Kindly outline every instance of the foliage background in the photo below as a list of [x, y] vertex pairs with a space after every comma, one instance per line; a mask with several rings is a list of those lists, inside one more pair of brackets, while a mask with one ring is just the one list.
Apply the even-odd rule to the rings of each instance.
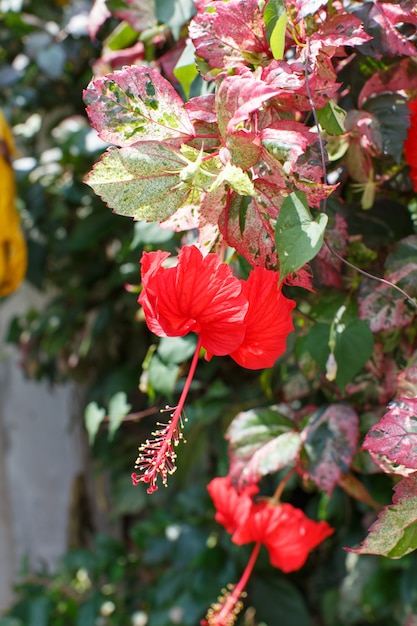
[[[127, 60], [119, 52], [139, 42], [135, 53], [169, 76], [184, 47], [185, 26], [193, 11], [192, 2], [157, 0], [158, 27], [143, 34], [112, 17], [99, 32], [100, 43], [89, 38], [86, 19], [91, 6], [90, 2], [15, 2], [1, 1], [1, 104], [12, 125], [22, 158], [17, 165], [19, 204], [30, 253], [28, 280], [48, 294], [49, 303], [45, 311], [31, 311], [13, 322], [9, 338], [20, 346], [24, 371], [32, 378], [57, 382], [71, 378], [83, 384], [90, 407], [90, 428], [105, 406], [110, 419], [101, 426], [92, 449], [95, 471], [108, 474], [112, 489], [112, 513], [120, 529], [118, 540], [93, 533], [66, 554], [57, 574], [23, 571], [16, 604], [0, 621], [1, 626], [125, 625], [144, 626], [196, 625], [223, 586], [238, 579], [249, 553], [232, 545], [227, 534], [214, 523], [212, 505], [205, 488], [210, 479], [229, 470], [224, 432], [237, 412], [280, 402], [320, 406], [334, 398], [335, 390], [323, 384], [322, 372], [327, 356], [323, 339], [339, 307], [345, 302], [346, 290], [322, 287], [319, 294], [306, 294], [294, 287], [287, 292], [299, 301], [298, 335], [292, 337], [287, 358], [263, 373], [242, 370], [226, 358], [200, 364], [187, 405], [187, 442], [168, 490], [160, 490], [149, 500], [141, 489], [132, 489], [129, 476], [135, 449], [150, 430], [160, 406], [175, 399], [193, 346], [190, 338], [157, 342], [137, 316], [138, 261], [143, 250], [161, 249], [175, 252], [181, 237], [152, 224], [136, 223], [111, 213], [82, 181], [104, 148], [87, 122], [81, 95], [91, 77], [95, 61], [101, 72]], [[359, 544], [375, 516], [373, 508], [348, 496], [339, 486], [329, 498], [294, 478], [285, 491], [285, 498], [311, 515], [326, 519], [337, 529], [333, 538], [312, 554], [302, 571], [286, 576], [270, 568], [266, 554], [262, 554], [248, 588], [248, 597], [239, 624], [276, 626], [412, 625], [417, 609], [417, 562], [413, 553], [398, 561], [346, 553], [342, 547]], [[350, 247], [350, 259], [365, 268], [379, 269], [397, 241], [416, 232], [411, 188], [406, 182], [400, 194], [394, 191], [382, 195], [366, 214], [360, 207], [361, 193], [347, 189], [351, 217], [350, 234], [363, 236]], [[379, 381], [361, 370], [366, 397], [358, 395], [364, 434], [383, 404], [394, 396], [394, 374], [381, 366]], [[392, 480], [384, 474], [365, 472], [361, 477], [372, 498], [383, 505], [391, 501]], [[402, 328], [382, 334], [383, 357], [404, 366]], [[208, 86], [188, 73], [191, 95], [199, 94]], [[262, 487], [269, 494], [279, 482], [280, 475], [265, 478]], [[119, 416], [131, 410], [133, 416], [110, 436]], [[345, 285], [355, 286], [356, 273], [347, 271]], [[363, 60], [362, 72], [373, 72], [372, 62]], [[358, 319], [355, 306], [349, 312], [351, 323]], [[349, 370], [341, 388], [354, 376]], [[410, 345], [416, 330], [408, 328]], [[113, 2], [115, 10], [124, 3]]]

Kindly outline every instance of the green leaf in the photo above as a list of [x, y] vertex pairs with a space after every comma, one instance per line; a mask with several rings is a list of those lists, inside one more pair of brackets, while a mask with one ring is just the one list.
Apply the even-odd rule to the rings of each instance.
[[276, 224], [275, 237], [276, 246], [279, 256], [281, 280], [288, 274], [296, 271], [302, 267], [316, 255], [322, 247], [324, 234], [328, 219], [326, 214], [319, 214], [316, 221], [311, 216], [304, 192], [297, 191], [290, 194], [284, 201], [281, 207]]
[[148, 376], [148, 382], [154, 391], [168, 397], [172, 397], [175, 388], [179, 373], [179, 367], [177, 364], [169, 363], [167, 364], [163, 362], [156, 352], [153, 355], [149, 365]]
[[368, 535], [362, 543], [360, 547], [349, 550], [357, 554], [371, 554], [382, 555], [394, 559], [398, 559], [413, 551], [417, 548], [417, 496], [402, 499], [399, 503], [385, 507], [379, 515], [377, 520], [371, 527]]
[[90, 445], [94, 443], [95, 438], [99, 429], [99, 427], [105, 417], [106, 413], [104, 409], [99, 407], [96, 402], [92, 402], [87, 405], [85, 410], [84, 417], [85, 424], [87, 432], [88, 432]]
[[108, 409], [109, 425], [109, 438], [112, 439], [123, 421], [124, 417], [128, 414], [132, 407], [127, 401], [127, 397], [125, 392], [117, 392], [110, 400]]
[[161, 228], [158, 222], [148, 222], [141, 220], [134, 223], [134, 236], [130, 247], [132, 250], [143, 244], [162, 244], [171, 240], [173, 236], [172, 230]]
[[169, 26], [176, 40], [179, 40], [181, 28], [188, 22], [195, 12], [195, 6], [193, 0], [156, 0], [156, 11], [159, 22]]
[[166, 364], [180, 364], [188, 359], [194, 354], [196, 347], [196, 339], [195, 335], [189, 335], [185, 337], [165, 337], [161, 338], [158, 348], [157, 353], [161, 360]]
[[332, 100], [329, 100], [323, 108], [317, 111], [317, 117], [320, 124], [325, 131], [329, 134], [335, 136], [344, 134], [346, 131], [344, 125], [344, 121], [346, 116], [346, 112]]
[[[336, 343], [334, 354], [337, 365], [337, 372], [335, 381], [342, 391], [345, 387], [361, 369], [371, 356], [373, 351], [374, 339], [373, 334], [366, 322], [358, 319], [345, 326], [341, 325], [336, 333]], [[330, 324], [321, 323], [315, 325], [309, 332], [306, 343], [307, 348], [313, 358], [317, 363], [322, 371], [326, 373], [326, 365], [330, 352], [329, 343], [331, 328]]]
[[128, 22], [124, 21], [119, 24], [106, 39], [105, 45], [112, 50], [122, 50], [131, 46], [136, 42], [138, 37], [138, 33]]
[[253, 577], [249, 584], [248, 591], [251, 604], [256, 607], [256, 614], [258, 623], [262, 622], [271, 626], [279, 625], [280, 626], [311, 626], [311, 622], [303, 596], [299, 590], [290, 582], [286, 578], [276, 576], [278, 575], [271, 575], [262, 579]]
[[112, 149], [103, 155], [101, 159], [87, 177], [86, 181], [93, 189], [118, 214], [132, 217], [137, 220], [144, 219], [151, 221], [158, 221], [166, 219], [171, 215], [192, 196], [191, 190], [177, 187], [180, 183], [179, 172], [184, 168], [184, 161], [177, 152], [160, 143], [154, 142], [142, 143], [139, 148]]
[[39, 596], [31, 601], [30, 605], [29, 614], [28, 626], [48, 626], [49, 620], [51, 609], [51, 600], [46, 596]]
[[346, 327], [341, 333], [337, 333], [336, 337], [335, 358], [338, 366], [336, 382], [342, 391], [345, 387], [362, 368], [372, 355], [374, 340], [373, 334], [366, 322], [361, 320], [357, 320]]
[[396, 163], [400, 163], [402, 158], [404, 142], [407, 136], [407, 132], [409, 116], [408, 100], [406, 97], [396, 93], [384, 94], [368, 99], [363, 106], [363, 108], [377, 117], [380, 124], [380, 131], [382, 136], [383, 150], [383, 154], [392, 156]]
[[282, 60], [284, 58], [285, 40], [285, 36], [287, 21], [287, 15], [284, 11], [276, 22], [271, 34], [270, 41], [269, 41], [271, 49], [274, 59], [278, 60]]
[[191, 40], [189, 40], [174, 69], [174, 74], [178, 80], [184, 92], [187, 101], [190, 97], [191, 86], [198, 74], [195, 62], [195, 49]]
[[269, 41], [272, 33], [277, 22], [282, 16], [286, 11], [284, 0], [269, 0], [266, 5], [264, 12], [264, 20], [266, 28], [266, 33]]

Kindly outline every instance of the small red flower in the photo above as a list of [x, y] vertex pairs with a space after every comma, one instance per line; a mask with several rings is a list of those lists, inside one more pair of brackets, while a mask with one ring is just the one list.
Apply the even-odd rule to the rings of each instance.
[[199, 334], [202, 346], [207, 350], [208, 356], [215, 355], [219, 356], [230, 354], [242, 343], [245, 333], [244, 319], [248, 308], [247, 298], [242, 294], [241, 282], [232, 274], [231, 268], [220, 260], [216, 254], [209, 254], [204, 258], [196, 246], [185, 246], [179, 251], [177, 266], [165, 268], [161, 264], [169, 257], [169, 253], [158, 251], [148, 253], [144, 252], [141, 260], [143, 289], [138, 301], [143, 308], [147, 324], [150, 330], [158, 336], [183, 336], [191, 332]]
[[298, 509], [287, 503], [274, 505], [266, 501], [254, 503], [251, 498], [257, 491], [257, 487], [247, 487], [240, 495], [231, 484], [228, 478], [215, 479], [209, 484], [208, 489], [216, 508], [216, 520], [222, 524], [232, 535], [232, 540], [235, 544], [240, 545], [253, 542], [262, 544], [267, 548], [271, 564], [286, 573], [300, 569], [306, 561], [310, 551], [333, 533], [333, 529], [324, 521], [317, 522], [306, 517], [302, 510]]
[[405, 157], [410, 167], [410, 177], [413, 183], [414, 189], [417, 192], [417, 99], [408, 104], [411, 112], [410, 123], [408, 130], [407, 138], [404, 144]]
[[295, 302], [286, 298], [278, 287], [278, 273], [258, 267], [251, 271], [247, 281], [241, 281], [243, 294], [248, 299], [249, 307], [244, 320], [246, 328], [244, 340], [236, 350], [230, 356], [240, 365], [249, 369], [260, 369], [272, 367], [279, 356], [285, 352], [287, 335], [294, 330], [291, 315]]

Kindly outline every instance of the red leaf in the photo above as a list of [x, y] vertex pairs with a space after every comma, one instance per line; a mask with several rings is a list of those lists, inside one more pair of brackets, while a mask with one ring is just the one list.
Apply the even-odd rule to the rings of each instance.
[[342, 475], [348, 472], [357, 444], [359, 433], [359, 419], [357, 414], [351, 406], [344, 404], [332, 404], [323, 410], [318, 410], [312, 415], [302, 433], [307, 459], [303, 462], [301, 470], [306, 475], [321, 489], [330, 495]]
[[[207, 4], [204, 12], [198, 14], [191, 22], [189, 28], [189, 34], [195, 46], [197, 55], [204, 60], [209, 69], [232, 69], [249, 66], [253, 63], [258, 64], [264, 60], [272, 57], [266, 37], [264, 20], [257, 0], [231, 0], [226, 3], [214, 1]], [[206, 79], [210, 74], [208, 70], [205, 74]]]
[[311, 41], [319, 42], [321, 46], [327, 48], [331, 46], [336, 48], [342, 46], [355, 46], [363, 44], [373, 38], [364, 31], [362, 21], [357, 17], [351, 14], [338, 14], [325, 21], [318, 31], [311, 36]]
[[415, 452], [417, 448], [417, 398], [400, 398], [388, 405], [389, 410], [376, 425], [372, 427], [366, 436], [362, 447], [367, 450], [373, 455], [384, 457], [392, 464], [402, 466], [397, 470], [393, 466], [392, 471], [405, 475], [411, 470], [417, 470], [417, 456]]
[[93, 80], [84, 92], [84, 99], [87, 105], [87, 110], [92, 126], [96, 129], [103, 140], [126, 148], [141, 141], [160, 141], [179, 146], [194, 136], [194, 130], [187, 113], [184, 109], [182, 100], [168, 81], [164, 79], [158, 71], [145, 67], [132, 66], [124, 68], [97, 80]]

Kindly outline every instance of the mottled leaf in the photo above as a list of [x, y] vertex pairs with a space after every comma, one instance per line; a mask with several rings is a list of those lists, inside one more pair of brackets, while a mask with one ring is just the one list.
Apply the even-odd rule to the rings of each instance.
[[102, 159], [94, 167], [87, 177], [86, 181], [93, 189], [116, 213], [138, 219], [145, 219], [151, 221], [158, 221], [166, 219], [190, 197], [190, 189], [175, 188], [180, 183], [179, 172], [184, 166], [184, 162], [180, 159], [179, 155], [163, 144], [150, 142], [142, 144], [140, 149], [132, 148], [112, 149], [103, 155]]
[[385, 457], [391, 464], [399, 465], [407, 469], [417, 470], [417, 398], [400, 398], [388, 405], [388, 410], [379, 422], [372, 427], [366, 436], [363, 444], [363, 448], [374, 454]]
[[363, 21], [364, 27], [367, 33], [373, 38], [361, 48], [361, 52], [379, 59], [383, 57], [408, 56], [412, 56], [416, 55], [416, 48], [411, 41], [406, 38], [398, 28], [398, 26], [409, 23], [413, 24], [417, 24], [417, 16], [414, 12], [401, 7], [399, 3], [383, 2], [373, 2], [365, 3], [357, 8], [354, 12]]
[[232, 69], [253, 64], [258, 65], [271, 55], [266, 37], [265, 26], [262, 14], [257, 0], [248, 0], [244, 2], [240, 0], [230, 0], [226, 2], [220, 2], [214, 1], [207, 4], [205, 11], [198, 14], [190, 23], [189, 33], [196, 49], [196, 53], [207, 65], [206, 75], [210, 74], [209, 70], [224, 69]]
[[284, 201], [281, 207], [276, 224], [275, 240], [279, 258], [281, 277], [298, 270], [318, 253], [323, 243], [323, 238], [328, 218], [326, 214], [319, 214], [316, 221], [312, 218], [303, 192], [292, 192]]
[[372, 38], [364, 31], [363, 27], [362, 20], [354, 15], [348, 13], [342, 14], [338, 13], [325, 20], [317, 32], [312, 35], [311, 42], [319, 42], [320, 46], [327, 47], [354, 46], [358, 46], [365, 43]]
[[255, 181], [256, 196], [252, 197], [234, 194], [219, 218], [219, 227], [224, 239], [253, 265], [267, 267], [276, 269], [277, 261], [274, 238], [274, 224], [285, 196], [280, 188], [265, 182]]
[[332, 404], [317, 411], [310, 418], [302, 432], [302, 436], [306, 458], [303, 462], [303, 470], [318, 487], [330, 495], [342, 475], [348, 472], [357, 444], [359, 433], [359, 419], [357, 414], [351, 406], [344, 404]]
[[417, 548], [417, 480], [416, 475], [402, 479], [396, 486], [392, 505], [384, 507], [378, 518], [370, 528], [367, 536], [358, 548], [350, 548], [349, 551], [359, 554], [372, 554], [385, 556], [394, 559], [399, 559]]
[[[358, 300], [359, 304], [359, 314], [361, 318], [367, 320], [373, 332], [408, 326], [413, 320], [416, 314], [416, 309], [398, 292], [394, 288], [384, 284], [380, 284], [375, 287], [375, 281], [366, 280], [362, 282]], [[412, 279], [415, 287], [410, 293], [411, 297], [417, 295], [417, 264], [408, 264], [400, 270], [392, 274], [388, 274], [386, 278], [394, 284], [400, 283], [401, 279], [406, 279], [409, 284]]]
[[300, 435], [289, 418], [279, 413], [279, 407], [264, 408], [256, 409], [240, 413], [234, 418], [226, 434], [229, 445], [230, 474], [233, 481], [241, 487], [258, 482], [261, 477], [277, 471], [294, 463], [301, 445]]
[[84, 92], [84, 98], [91, 123], [104, 141], [124, 147], [130, 146], [143, 141], [162, 141], [176, 145], [180, 145], [190, 139], [195, 133], [181, 99], [173, 87], [158, 71], [145, 67], [130, 66], [124, 68], [106, 76], [92, 81]]

